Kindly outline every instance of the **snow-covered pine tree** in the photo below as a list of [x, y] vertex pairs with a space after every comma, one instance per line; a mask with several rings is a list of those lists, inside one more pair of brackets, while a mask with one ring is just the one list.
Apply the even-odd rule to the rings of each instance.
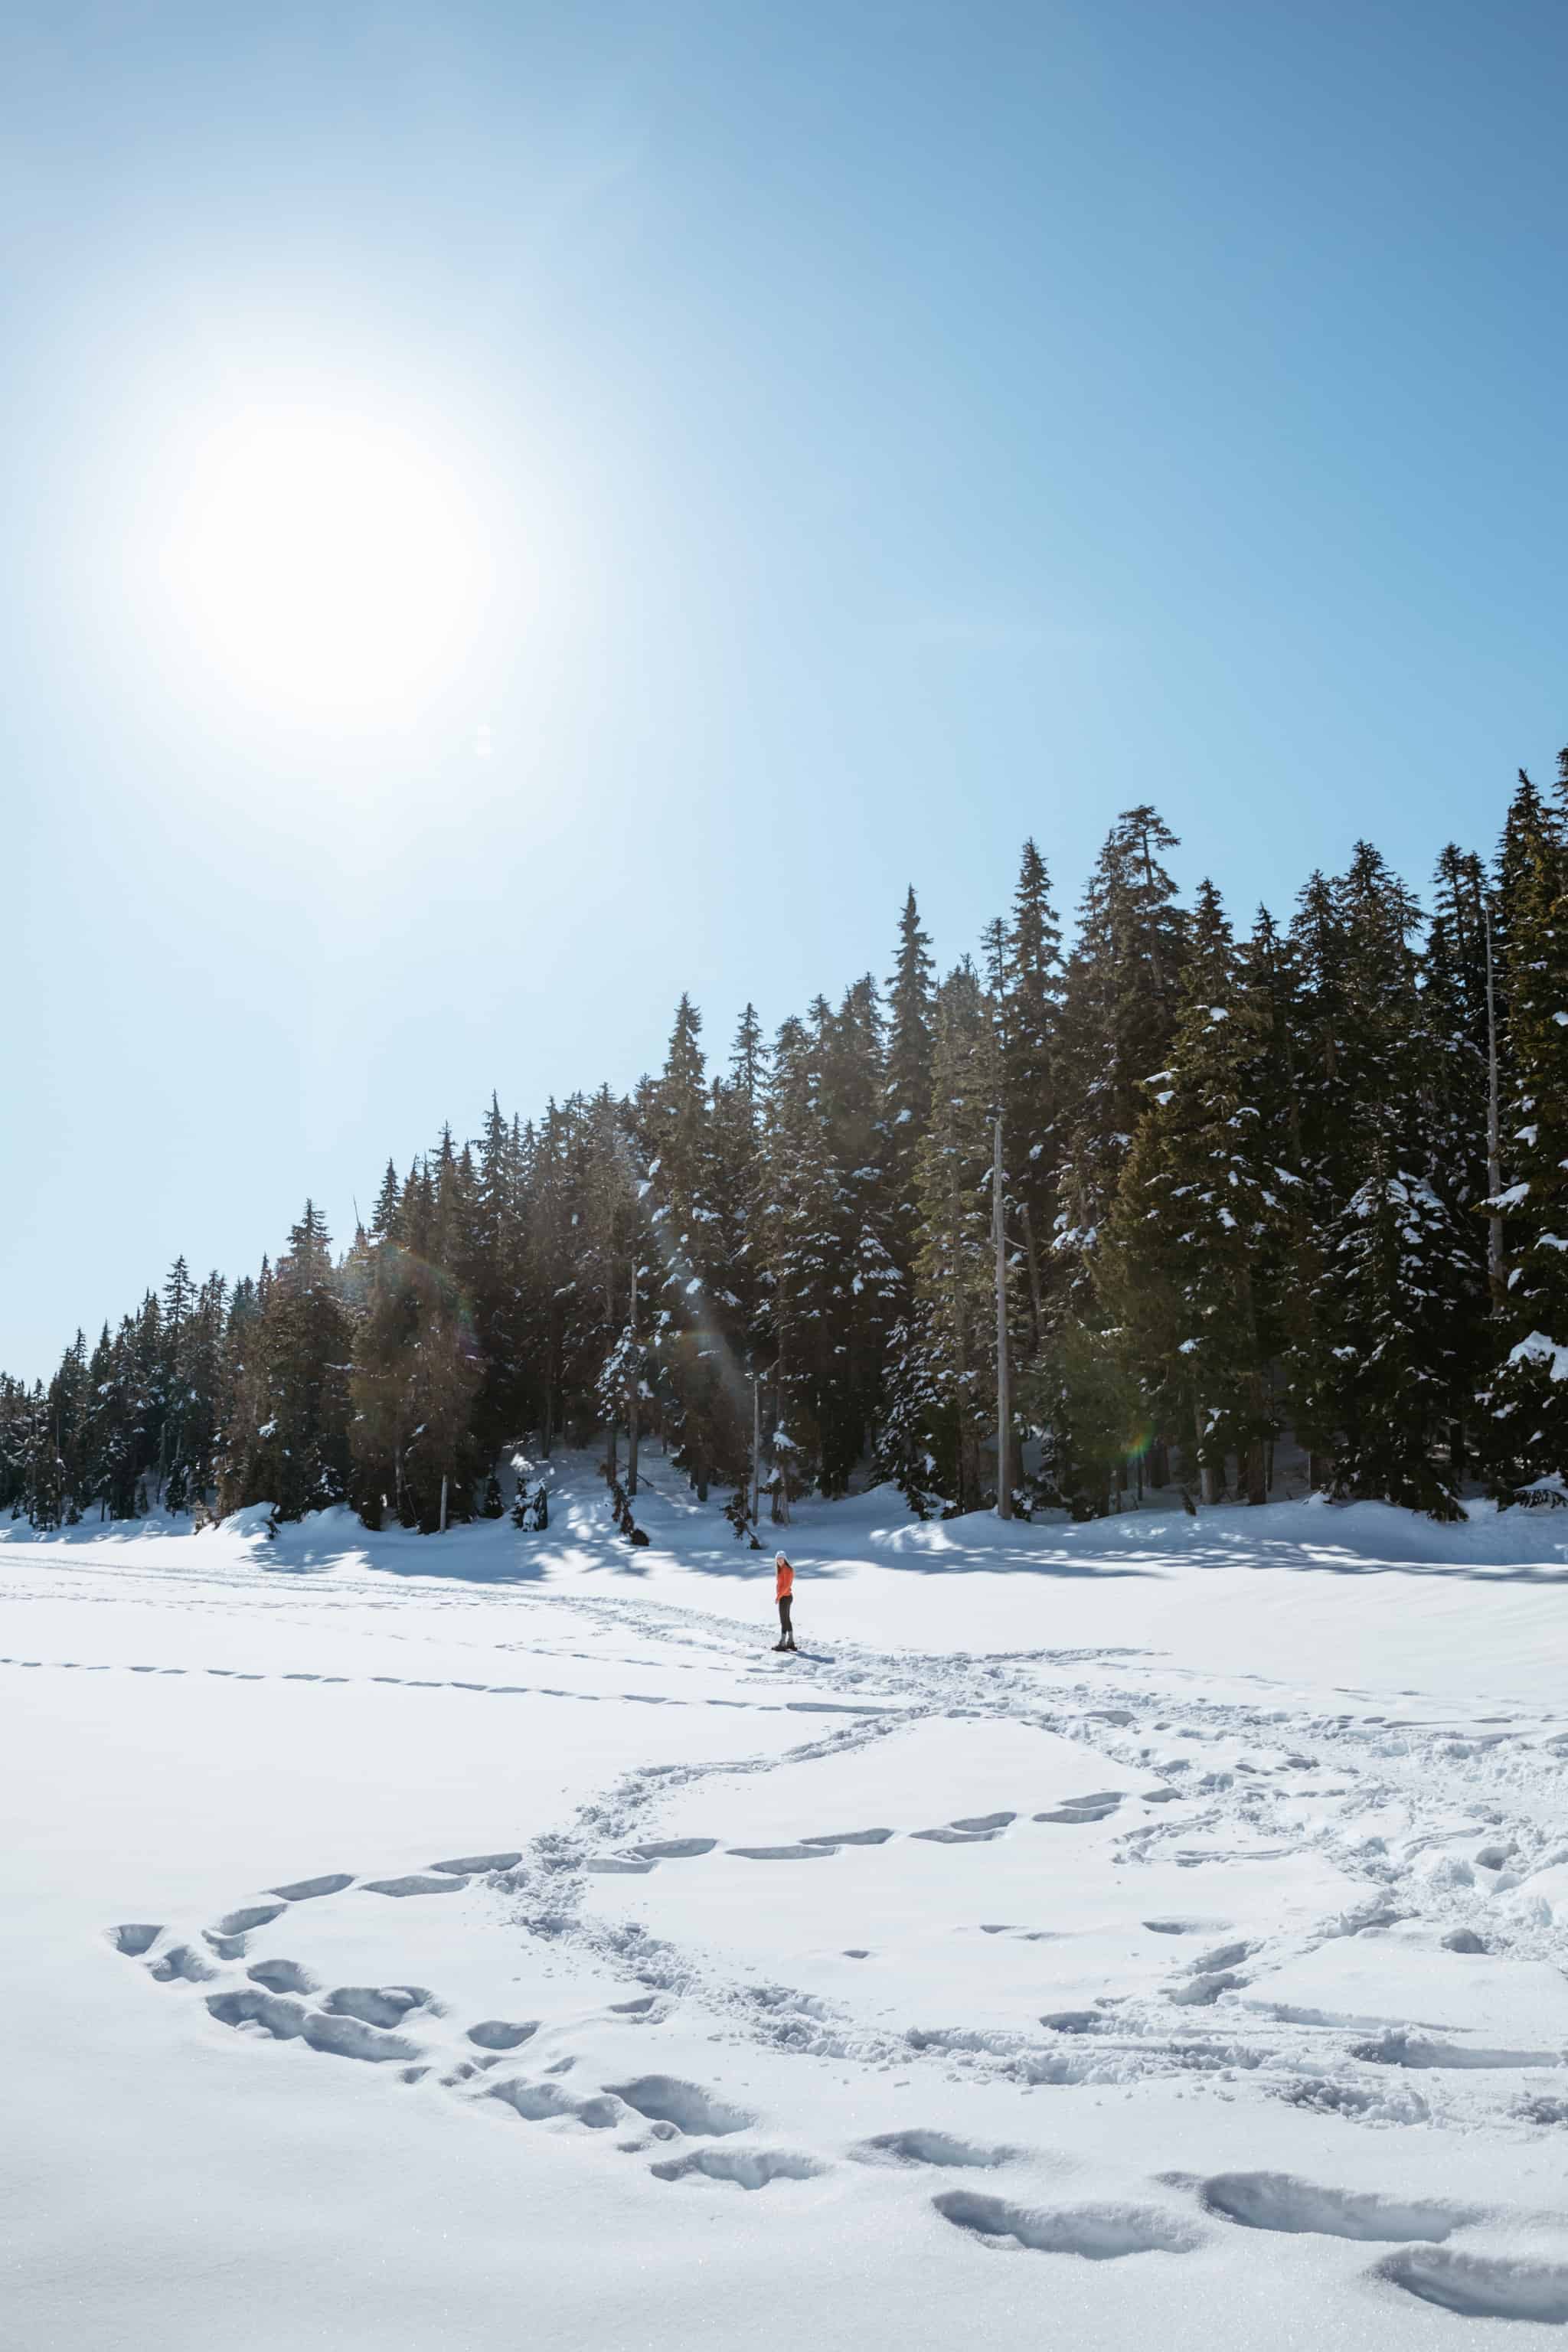
[[1167, 1066], [1147, 1081], [1152, 1099], [1125, 1168], [1096, 1268], [1100, 1291], [1142, 1401], [1144, 1428], [1175, 1437], [1210, 1501], [1225, 1484], [1227, 1454], [1237, 1458], [1242, 1489], [1253, 1503], [1268, 1500], [1268, 1454], [1279, 1425], [1270, 1371], [1279, 1346], [1278, 1287], [1288, 1215], [1289, 1140], [1282, 1129], [1271, 995], [1247, 984], [1218, 895], [1207, 879], [1200, 885], [1191, 924], [1179, 1021]]
[[469, 1252], [466, 1278], [480, 1373], [473, 1411], [475, 1449], [479, 1462], [492, 1466], [503, 1444], [520, 1434], [526, 1423], [521, 1362], [523, 1351], [523, 1213], [520, 1139], [516, 1127], [503, 1117], [493, 1091], [478, 1142], [470, 1215]]
[[933, 1048], [933, 967], [928, 937], [921, 927], [915, 892], [910, 886], [900, 919], [894, 971], [888, 983], [887, 1054], [883, 1117], [890, 1244], [900, 1273], [908, 1273], [915, 1249], [917, 1157], [930, 1113]]
[[1092, 1315], [1092, 1258], [1145, 1104], [1144, 1081], [1165, 1062], [1178, 1013], [1186, 920], [1176, 905], [1174, 884], [1161, 860], [1178, 843], [1153, 808], [1142, 805], [1121, 815], [1100, 854], [1083, 898], [1079, 936], [1067, 968], [1058, 1034], [1067, 1104], [1053, 1240], [1068, 1308]]
[[1474, 1380], [1484, 1285], [1479, 1225], [1450, 1197], [1433, 1089], [1434, 1051], [1415, 940], [1422, 921], [1418, 905], [1369, 843], [1358, 843], [1348, 872], [1326, 893], [1318, 877], [1304, 894], [1300, 933], [1308, 1008], [1302, 1160], [1310, 1217], [1310, 1324], [1289, 1356], [1293, 1419], [1317, 1457], [1329, 1457], [1339, 1491], [1405, 1503], [1442, 1517], [1453, 1513], [1462, 1470], [1460, 1427]]
[[1023, 1249], [1030, 1318], [1030, 1353], [1038, 1352], [1047, 1328], [1047, 1301], [1052, 1267], [1050, 1243], [1055, 1215], [1062, 1140], [1059, 1032], [1062, 995], [1060, 934], [1045, 862], [1032, 837], [1023, 846], [1000, 996], [1005, 1126], [1010, 1187]]
[[237, 1381], [234, 1421], [227, 1438], [222, 1506], [226, 1510], [260, 1500], [270, 1501], [285, 1521], [345, 1498], [350, 1489], [350, 1328], [335, 1274], [325, 1220], [309, 1200], [259, 1302], [254, 1327], [247, 1333], [245, 1370]]
[[1523, 774], [1505, 836], [1499, 894], [1504, 909], [1510, 1042], [1510, 1097], [1504, 1129], [1509, 1183], [1503, 1194], [1511, 1256], [1505, 1310], [1498, 1324], [1499, 1357], [1487, 1393], [1498, 1490], [1505, 1496], [1525, 1483], [1568, 1475], [1568, 756], [1560, 755], [1555, 807], [1542, 803]]
[[1001, 1057], [993, 1011], [973, 968], [965, 959], [942, 985], [937, 1000], [931, 1111], [916, 1169], [920, 1242], [914, 1265], [912, 1312], [901, 1328], [889, 1383], [889, 1407], [879, 1451], [879, 1466], [896, 1478], [918, 1508], [961, 1512], [979, 1507], [996, 1474], [984, 1449], [995, 1427], [996, 1393], [994, 1265], [991, 1188], [994, 1124], [1001, 1099]]
[[402, 1191], [394, 1160], [389, 1156], [374, 1203], [369, 1231], [371, 1238], [377, 1240], [384, 1239], [392, 1233], [398, 1211]]
[[779, 1033], [768, 1103], [763, 1184], [758, 1231], [765, 1268], [763, 1358], [771, 1360], [775, 1425], [784, 1426], [791, 1440], [791, 1478], [797, 1488], [817, 1479], [829, 1495], [842, 1494], [867, 1445], [879, 1406], [884, 1351], [900, 1285], [892, 1250], [889, 1189], [879, 1154], [885, 1082], [880, 1012], [874, 982], [868, 975], [849, 989], [837, 1013], [818, 998], [806, 1023], [787, 1022]]
[[798, 1463], [814, 1477], [822, 1461], [822, 1434], [817, 1419], [823, 1327], [829, 1315], [837, 1208], [836, 1183], [822, 1105], [822, 1051], [828, 1008], [819, 999], [814, 1026], [792, 1016], [782, 1024], [774, 1041], [767, 1095], [755, 1229], [762, 1260], [757, 1360], [766, 1368], [768, 1398], [763, 1435], [770, 1453], [772, 1435], [779, 1426], [788, 1430]]
[[1458, 1469], [1452, 1449], [1452, 1429], [1465, 1410], [1471, 1368], [1464, 1322], [1456, 1320], [1451, 1303], [1457, 1272], [1479, 1281], [1479, 1250], [1425, 1176], [1392, 1163], [1389, 1137], [1373, 1135], [1372, 1171], [1328, 1229], [1313, 1353], [1317, 1420], [1334, 1428], [1336, 1483], [1343, 1494], [1389, 1500], [1446, 1520], [1458, 1517]]
[[652, 1346], [678, 1464], [704, 1501], [711, 1483], [736, 1485], [744, 1474], [750, 1446], [750, 1406], [735, 1347], [733, 1311], [725, 1301], [731, 1287], [718, 1248], [710, 1098], [700, 1042], [700, 1013], [684, 994], [679, 1006], [663, 1073], [641, 1110], [639, 1142], [647, 1166], [655, 1276]]
[[471, 1491], [478, 1465], [469, 1418], [479, 1370], [458, 1286], [437, 1267], [390, 1235], [369, 1244], [368, 1261], [360, 1283], [351, 1382], [353, 1498], [366, 1525], [379, 1526], [388, 1510], [404, 1525], [432, 1533], [441, 1525], [444, 1483], [447, 1520], [471, 1516]]

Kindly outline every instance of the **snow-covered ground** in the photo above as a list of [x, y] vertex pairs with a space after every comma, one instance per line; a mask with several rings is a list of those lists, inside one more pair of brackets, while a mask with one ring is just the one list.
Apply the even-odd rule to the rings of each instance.
[[911, 1524], [884, 1494], [805, 1509], [790, 1534], [802, 1655], [773, 1655], [771, 1564], [683, 1495], [656, 1455], [642, 1552], [616, 1541], [588, 1465], [562, 1465], [547, 1535], [492, 1523], [428, 1540], [328, 1515], [281, 1533], [93, 1533], [0, 1542], [0, 1909], [9, 2038], [0, 2109], [0, 2341], [23, 2352], [329, 2352], [952, 2345], [1226, 2347], [1479, 2344], [1568, 2319], [1568, 1515], [1515, 1513], [1443, 1530], [1373, 1507], [1140, 1514], [1089, 1528]]

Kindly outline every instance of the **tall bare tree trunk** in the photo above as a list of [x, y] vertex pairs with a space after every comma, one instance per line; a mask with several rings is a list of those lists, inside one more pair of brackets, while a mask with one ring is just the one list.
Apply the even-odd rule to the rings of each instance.
[[[771, 1491], [771, 1516], [774, 1524], [790, 1525], [790, 1504], [788, 1491], [788, 1460], [780, 1461], [778, 1449], [775, 1445], [773, 1449], [775, 1475]], [[774, 1369], [775, 1389], [774, 1426], [776, 1431], [783, 1418], [784, 1375], [784, 1349], [782, 1333]]]
[[761, 1388], [758, 1377], [753, 1370], [752, 1378], [753, 1413], [751, 1515], [753, 1528], [757, 1525], [760, 1514], [761, 1443]]
[[997, 1516], [1006, 1521], [1013, 1517], [1012, 1441], [1006, 1253], [1002, 1171], [1003, 1123], [999, 1116], [994, 1123], [993, 1192], [993, 1218], [995, 1261], [997, 1433]]
[[[1483, 908], [1486, 952], [1488, 1047], [1488, 1192], [1494, 1200], [1502, 1189], [1500, 1129], [1499, 1071], [1495, 1007], [1493, 942], [1490, 908]], [[1488, 1219], [1488, 1265], [1489, 1292], [1494, 1313], [1500, 1311], [1506, 1298], [1502, 1218], [1495, 1212]]]
[[1037, 1251], [1027, 1205], [1025, 1202], [1020, 1206], [1031, 1302], [1034, 1349], [1037, 1356], [1043, 1345], [1044, 1332], [1043, 1307]]
[[633, 1347], [634, 1360], [627, 1397], [627, 1494], [634, 1498], [637, 1492], [637, 1466], [639, 1433], [640, 1369], [636, 1360], [636, 1340], [637, 1312], [637, 1269], [634, 1249], [630, 1282], [630, 1311], [629, 1330]]
[[1194, 1400], [1194, 1411], [1195, 1444], [1200, 1453], [1199, 1465], [1200, 1498], [1205, 1505], [1213, 1505], [1216, 1498], [1215, 1473], [1211, 1463], [1201, 1454], [1204, 1439], [1202, 1406]]

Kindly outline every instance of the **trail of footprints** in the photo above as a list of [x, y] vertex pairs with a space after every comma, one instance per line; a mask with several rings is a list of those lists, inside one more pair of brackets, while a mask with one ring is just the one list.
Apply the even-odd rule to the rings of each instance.
[[[964, 2186], [939, 2190], [929, 2200], [934, 2214], [986, 2249], [1113, 2260], [1143, 2253], [1185, 2254], [1209, 2242], [1205, 2218], [1246, 2230], [1328, 2236], [1392, 2248], [1369, 2274], [1454, 2314], [1568, 2323], [1568, 2266], [1449, 2246], [1456, 2233], [1500, 2217], [1477, 2207], [1320, 2187], [1289, 2175], [1258, 2170], [1198, 2178], [1167, 2173], [1151, 2186], [1167, 2192], [1164, 2201], [1096, 2200], [1041, 2205]], [[579, 2090], [566, 2081], [576, 2062], [567, 2055], [538, 2074], [489, 2075], [538, 2032], [537, 2022], [484, 2019], [465, 2030], [474, 2056], [458, 2062], [443, 2082], [504, 2105], [524, 2123], [625, 2134], [614, 2145], [633, 2156], [666, 2146], [648, 2168], [662, 2183], [716, 2182], [755, 2192], [778, 2180], [807, 2181], [833, 2168], [827, 2160], [795, 2150], [733, 2142], [758, 2124], [755, 2113], [700, 2084], [656, 2071]], [[333, 1988], [309, 2008], [320, 1988], [297, 1962], [278, 1957], [251, 1964], [247, 1986], [207, 1995], [207, 2008], [218, 2021], [335, 2055], [395, 2065], [402, 2081], [417, 2081], [430, 2070], [403, 2027], [442, 2011], [429, 1990], [415, 1986]], [[1033, 2162], [1038, 2152], [1016, 2146], [979, 2144], [934, 2127], [906, 2127], [863, 2138], [844, 2152], [855, 2164], [913, 2171], [999, 2172]], [[342, 1874], [303, 1883], [290, 1895], [229, 1913], [203, 1940], [227, 1947], [282, 1916], [287, 1905], [353, 1884]], [[153, 1923], [129, 1923], [112, 1932], [118, 1949], [134, 1959], [155, 1954], [164, 1929]], [[202, 1979], [214, 1971], [178, 1945], [152, 1962], [154, 1976]], [[630, 2022], [651, 2021], [662, 2007], [657, 1994], [643, 1994], [609, 2007]], [[509, 1868], [517, 1856], [467, 1857], [469, 1867]], [[417, 1875], [464, 1884], [453, 1864]], [[405, 1881], [364, 1882], [370, 1892], [408, 1887]]]
[[[450, 1677], [416, 1677], [387, 1674], [352, 1675], [299, 1670], [278, 1673], [223, 1667], [13, 1657], [0, 1654], [0, 1665], [26, 1670], [75, 1671], [90, 1674], [127, 1672], [138, 1675], [211, 1677], [251, 1685], [275, 1681], [325, 1687], [371, 1684], [397, 1689], [458, 1691], [479, 1696], [542, 1697], [595, 1705], [623, 1703], [661, 1706], [724, 1708], [738, 1711], [872, 1717], [902, 1714], [902, 1706], [847, 1700], [771, 1699], [711, 1696], [686, 1697], [675, 1694], [637, 1691], [602, 1691], [527, 1683], [497, 1683]], [[664, 1668], [692, 1672], [700, 1670], [692, 1664], [664, 1660]], [[568, 1651], [559, 1654], [578, 1659], [586, 1654]]]
[[[742, 1859], [766, 1862], [795, 1862], [826, 1859], [841, 1848], [876, 1846], [887, 1843], [899, 1833], [887, 1826], [809, 1835], [789, 1843], [727, 1846], [726, 1853]], [[616, 1874], [647, 1874], [663, 1861], [694, 1859], [715, 1851], [719, 1842], [713, 1838], [689, 1837], [627, 1844], [590, 1858], [584, 1867], [591, 1873]], [[952, 1845], [975, 1844], [994, 1840], [1021, 1818], [1016, 1811], [998, 1811], [983, 1815], [963, 1817], [909, 1833], [916, 1840]], [[1036, 1822], [1085, 1825], [1104, 1820], [1116, 1811], [1126, 1791], [1107, 1790], [1072, 1800], [1031, 1816]]]
[[[1242, 2230], [1325, 2236], [1390, 2248], [1366, 2275], [1455, 2315], [1568, 2325], [1568, 2264], [1451, 2245], [1457, 2233], [1510, 2217], [1479, 2206], [1319, 2186], [1287, 2173], [1256, 2170], [1202, 2177], [1166, 2172], [1151, 2184], [1165, 2200], [1032, 2203], [963, 2186], [932, 2193], [930, 2210], [965, 2237], [992, 2252], [1048, 2253], [1100, 2262], [1142, 2254], [1184, 2255], [1211, 2241], [1205, 2220]], [[444, 2088], [504, 2106], [528, 2125], [622, 2134], [613, 2144], [624, 2155], [645, 2155], [663, 2145], [648, 2169], [662, 2183], [716, 2182], [755, 2192], [778, 2180], [806, 2181], [832, 2170], [830, 2161], [800, 2151], [734, 2141], [757, 2126], [756, 2114], [700, 2084], [655, 2071], [582, 2089], [566, 2082], [577, 2061], [567, 2053], [535, 2074], [496, 2074], [540, 2032], [539, 2021], [489, 2018], [464, 2029], [465, 2051], [439, 2079]], [[280, 1955], [249, 1962], [245, 1982], [206, 1993], [205, 2007], [217, 2022], [259, 2036], [394, 2069], [398, 2080], [414, 2084], [434, 2071], [419, 2026], [447, 2013], [432, 1990], [416, 1985], [321, 1987], [300, 1963]], [[357, 1884], [352, 1873], [328, 1873], [279, 1885], [202, 1931], [201, 1944], [167, 1942], [163, 1923], [126, 1922], [110, 1930], [111, 1944], [161, 1982], [205, 1985], [247, 1954], [248, 1938], [300, 1904], [340, 1894]], [[976, 2143], [936, 2127], [908, 2126], [867, 2137], [843, 2151], [855, 2164], [911, 2171], [999, 2172], [1037, 2162], [1040, 2150]], [[461, 1856], [395, 1877], [358, 1881], [363, 1891], [396, 1898], [457, 1892], [476, 1876], [514, 1868], [521, 1850]], [[895, 1832], [882, 1827], [805, 1838], [788, 1846], [727, 1849], [750, 1859], [825, 1858], [841, 1847], [885, 1843]], [[713, 1853], [718, 1840], [690, 1837], [642, 1843], [598, 1866], [647, 1869]], [[960, 1819], [912, 1835], [947, 1844], [995, 1838], [1019, 1816], [999, 1812]], [[1033, 1816], [1048, 1822], [1100, 1820], [1116, 1808], [1121, 1792], [1105, 1791]], [[672, 2003], [650, 1991], [608, 2005], [608, 2014], [632, 2024], [658, 2021]], [[1247, 1953], [1240, 1944], [1204, 1955], [1192, 1981], [1205, 1984]], [[1089, 2030], [1103, 2021], [1091, 2011], [1041, 2019], [1058, 2032]], [[1176, 1917], [1145, 1922], [1152, 1929], [1180, 1936], [1220, 1923]]]

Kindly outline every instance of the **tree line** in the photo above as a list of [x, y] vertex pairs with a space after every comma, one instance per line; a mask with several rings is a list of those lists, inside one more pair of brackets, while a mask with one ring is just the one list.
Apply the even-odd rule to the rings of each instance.
[[[1311, 875], [1284, 924], [1264, 908], [1239, 932], [1207, 880], [1184, 907], [1164, 862], [1178, 843], [1152, 806], [1121, 814], [1098, 856], [1067, 941], [1043, 856], [1026, 842], [1009, 911], [942, 978], [910, 890], [887, 982], [868, 975], [784, 1022], [770, 1045], [749, 1005], [726, 1057], [709, 1064], [697, 1007], [681, 999], [662, 1069], [623, 1097], [601, 1087], [523, 1122], [491, 1103], [478, 1137], [459, 1144], [449, 1129], [403, 1174], [389, 1161], [370, 1218], [339, 1255], [313, 1202], [255, 1276], [195, 1282], [184, 1262], [90, 1348], [79, 1331], [47, 1383], [0, 1378], [0, 1507], [40, 1527], [270, 1503], [283, 1519], [331, 1504], [426, 1531], [503, 1508], [498, 1469], [514, 1446], [606, 1441], [609, 1472], [656, 1432], [699, 1495], [734, 1489], [738, 1527], [757, 1496], [842, 1495], [856, 1475], [892, 1479], [921, 1515], [1053, 1503], [1087, 1518], [1175, 1481], [1194, 1499], [1268, 1498], [1282, 1437], [1305, 1448], [1313, 1485], [1450, 1517], [1477, 1482], [1505, 1502], [1568, 1469], [1568, 753], [1545, 793], [1521, 770], [1495, 856], [1446, 847], [1426, 909], [1365, 841], [1339, 876]], [[999, 1370], [1012, 1410], [998, 1431]]]

